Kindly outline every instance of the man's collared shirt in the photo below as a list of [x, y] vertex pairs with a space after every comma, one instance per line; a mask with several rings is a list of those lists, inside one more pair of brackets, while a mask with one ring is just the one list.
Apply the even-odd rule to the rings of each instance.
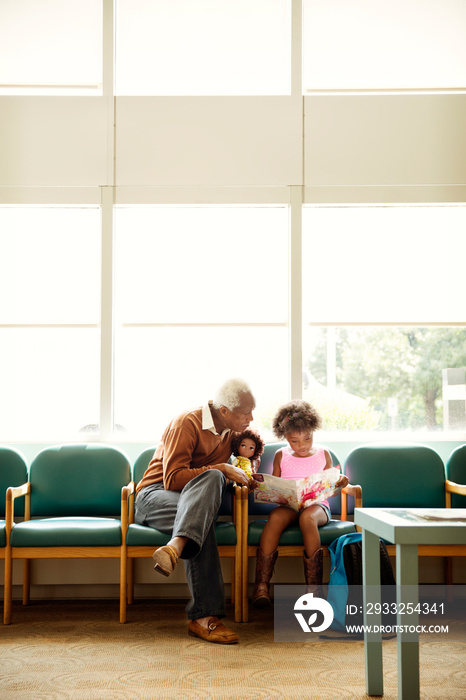
[[[202, 430], [208, 430], [215, 435], [219, 435], [215, 427], [211, 411], [211, 407], [213, 406], [213, 402], [209, 401], [202, 409]], [[221, 434], [222, 438], [228, 431], [226, 427]]]

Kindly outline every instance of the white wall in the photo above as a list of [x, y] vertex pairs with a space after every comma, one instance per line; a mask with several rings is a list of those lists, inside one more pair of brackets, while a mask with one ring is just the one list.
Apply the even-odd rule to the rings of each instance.
[[[466, 167], [466, 95], [435, 94], [434, 95], [324, 95], [301, 98], [285, 97], [115, 97], [115, 131], [113, 135], [113, 118], [108, 119], [108, 98], [83, 97], [0, 97], [0, 186], [30, 187], [147, 186], [165, 187], [272, 186], [302, 185], [323, 188], [368, 188], [367, 195], [373, 198], [372, 188], [378, 187], [379, 201], [393, 201], [393, 188], [406, 201], [440, 201], [445, 201], [445, 191], [454, 186], [455, 201], [465, 201]], [[115, 181], [108, 163], [115, 135]], [[337, 190], [335, 202], [341, 202], [341, 192]], [[360, 190], [359, 201], [369, 201]]]

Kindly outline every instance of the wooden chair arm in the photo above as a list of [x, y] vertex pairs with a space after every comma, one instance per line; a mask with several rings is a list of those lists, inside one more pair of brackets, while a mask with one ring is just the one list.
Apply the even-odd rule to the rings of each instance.
[[459, 494], [462, 495], [466, 495], [466, 484], [459, 484], [449, 480], [445, 480], [445, 503], [447, 508], [451, 508], [451, 493]]
[[466, 484], [460, 484], [453, 482], [449, 480], [446, 480], [445, 485], [446, 492], [447, 491], [453, 493], [464, 495], [466, 495]]
[[122, 487], [122, 492], [121, 490], [122, 495], [122, 499], [126, 500], [128, 499], [130, 495], [134, 494], [135, 490], [135, 486], [134, 482], [129, 482], [126, 486]]
[[242, 497], [242, 486], [240, 485], [241, 484], [233, 483], [233, 494], [235, 498], [237, 498], [241, 499]]
[[30, 519], [30, 505], [29, 501], [30, 489], [30, 483], [26, 482], [19, 486], [15, 487], [9, 487], [6, 492], [6, 498], [5, 521], [6, 525], [7, 541], [9, 540], [9, 536], [13, 527], [14, 521], [14, 501], [20, 497], [26, 497], [25, 510], [25, 519]]
[[19, 497], [24, 496], [30, 493], [30, 484], [31, 483], [27, 482], [17, 487], [9, 487], [6, 492], [7, 496], [7, 500], [10, 497], [12, 501]]
[[122, 487], [121, 494], [121, 526], [124, 534], [126, 537], [127, 526], [134, 521], [134, 498], [135, 486], [134, 482], [129, 482], [126, 486]]
[[356, 485], [348, 484], [347, 486], [341, 489], [341, 519], [345, 521], [347, 520], [347, 496], [349, 495], [355, 498], [355, 507], [362, 507], [362, 489], [360, 485]]
[[234, 482], [233, 487], [233, 521], [236, 527], [240, 528], [242, 523], [242, 519], [241, 515], [243, 506], [243, 489], [246, 489], [246, 493], [248, 488]]

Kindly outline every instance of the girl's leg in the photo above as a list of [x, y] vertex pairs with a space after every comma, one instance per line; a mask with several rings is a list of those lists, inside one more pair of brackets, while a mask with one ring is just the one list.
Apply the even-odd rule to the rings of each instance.
[[299, 522], [303, 537], [305, 548], [303, 555], [303, 559], [305, 579], [309, 592], [313, 592], [318, 597], [323, 597], [322, 581], [323, 579], [323, 551], [320, 545], [320, 538], [318, 527], [327, 523], [327, 515], [323, 508], [317, 505], [307, 507], [301, 514]]
[[304, 509], [301, 513], [299, 519], [299, 525], [302, 533], [306, 556], [311, 557], [320, 547], [320, 537], [318, 528], [326, 524], [327, 522], [327, 515], [321, 506], [315, 504]]
[[297, 514], [290, 508], [279, 506], [270, 513], [262, 534], [260, 542], [260, 546], [257, 550], [256, 561], [255, 584], [252, 597], [255, 607], [263, 607], [271, 604], [269, 593], [269, 583], [272, 576], [277, 555], [277, 546], [281, 535], [285, 528], [297, 519]]
[[260, 540], [260, 547], [264, 555], [272, 554], [276, 549], [278, 545], [280, 537], [284, 530], [290, 525], [297, 520], [298, 514], [290, 508], [283, 506], [279, 506], [270, 512]]

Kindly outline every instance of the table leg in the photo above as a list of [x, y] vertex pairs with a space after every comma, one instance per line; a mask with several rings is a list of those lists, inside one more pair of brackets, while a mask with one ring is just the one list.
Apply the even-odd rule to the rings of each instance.
[[[380, 616], [367, 615], [368, 603], [380, 604], [381, 600], [380, 579], [380, 552], [379, 537], [368, 531], [363, 529], [362, 536], [363, 562], [363, 590], [364, 626], [377, 626], [380, 631]], [[382, 647], [382, 637], [381, 632], [368, 632], [365, 627], [364, 636], [365, 662], [366, 692], [369, 696], [383, 696], [383, 670]]]
[[[414, 611], [419, 599], [418, 586], [418, 550], [417, 545], [396, 545], [397, 607], [398, 611], [404, 606], [404, 610], [408, 610], [412, 607], [413, 611], [406, 614], [397, 613], [397, 625], [403, 629], [397, 633], [398, 681], [398, 700], [418, 700], [420, 696], [419, 669], [419, 635], [416, 628], [419, 623], [419, 613]], [[406, 628], [413, 628], [417, 631], [410, 631]]]

